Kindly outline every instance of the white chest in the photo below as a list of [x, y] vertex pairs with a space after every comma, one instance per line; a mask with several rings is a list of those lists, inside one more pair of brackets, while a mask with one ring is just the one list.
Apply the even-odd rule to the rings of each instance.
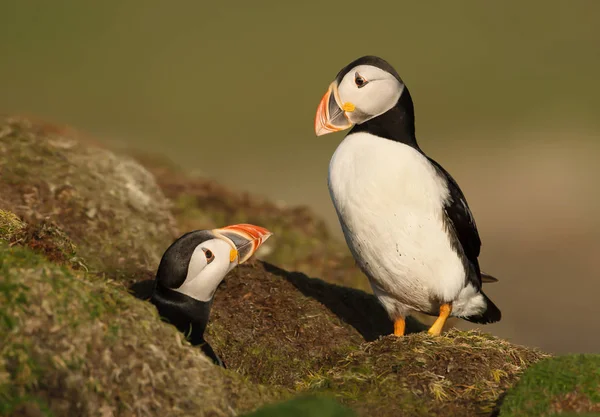
[[347, 242], [358, 263], [379, 292], [389, 295], [409, 306], [424, 310], [430, 306], [432, 297], [445, 301], [453, 299], [463, 287], [465, 274], [461, 261], [451, 246], [443, 220], [443, 205], [449, 194], [445, 179], [439, 176], [428, 159], [410, 146], [362, 133], [348, 135], [337, 149], [331, 160], [329, 170], [329, 190]]

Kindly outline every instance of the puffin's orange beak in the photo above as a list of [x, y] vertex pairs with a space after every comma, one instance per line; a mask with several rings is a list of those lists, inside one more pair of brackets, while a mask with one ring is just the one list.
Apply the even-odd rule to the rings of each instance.
[[326, 134], [343, 130], [352, 126], [352, 123], [349, 121], [345, 112], [341, 107], [337, 89], [337, 84], [334, 80], [330, 85], [327, 91], [321, 100], [317, 109], [315, 120], [315, 132], [318, 137]]
[[233, 262], [237, 257], [238, 261], [238, 264], [241, 264], [249, 259], [258, 249], [273, 233], [262, 227], [249, 224], [238, 224], [212, 230], [216, 235], [224, 237], [231, 241], [235, 247], [235, 250], [233, 247], [230, 255], [230, 261]]

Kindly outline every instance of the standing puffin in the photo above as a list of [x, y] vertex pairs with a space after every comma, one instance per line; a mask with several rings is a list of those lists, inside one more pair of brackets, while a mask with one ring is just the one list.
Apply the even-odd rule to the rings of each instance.
[[501, 320], [501, 312], [482, 291], [482, 282], [495, 282], [495, 278], [481, 272], [478, 261], [481, 243], [474, 219], [463, 193], [449, 173], [420, 149], [416, 140], [413, 102], [405, 84], [391, 65], [379, 57], [365, 56], [350, 63], [339, 72], [319, 104], [315, 120], [315, 131], [317, 136], [353, 127], [335, 151], [329, 166], [328, 186], [347, 244], [359, 266], [369, 279], [373, 291], [394, 322], [394, 335], [404, 335], [406, 316], [412, 312], [419, 312], [438, 317], [428, 332], [439, 336], [448, 317], [453, 315], [481, 325]]
[[227, 273], [250, 258], [256, 251], [271, 235], [269, 231], [261, 227], [248, 224], [239, 224], [218, 229], [193, 231], [185, 234], [179, 238], [165, 251], [158, 268], [155, 280], [148, 280], [134, 284], [131, 289], [137, 298], [149, 299], [157, 308], [160, 316], [175, 326], [186, 335], [192, 345], [200, 345], [204, 353], [218, 365], [226, 367], [203, 337], [208, 322], [215, 291]]

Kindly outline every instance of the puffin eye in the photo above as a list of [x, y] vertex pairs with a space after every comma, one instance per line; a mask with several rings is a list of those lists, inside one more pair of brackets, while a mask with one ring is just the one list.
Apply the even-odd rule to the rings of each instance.
[[364, 86], [369, 82], [358, 73], [356, 73], [355, 76], [355, 83], [358, 88], [362, 88]]
[[205, 254], [207, 260], [207, 264], [210, 264], [215, 258], [214, 254], [211, 250], [202, 248]]

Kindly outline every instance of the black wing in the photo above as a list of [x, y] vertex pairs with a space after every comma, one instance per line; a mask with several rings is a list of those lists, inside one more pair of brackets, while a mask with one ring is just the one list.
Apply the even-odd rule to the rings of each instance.
[[137, 282], [133, 284], [129, 287], [129, 291], [137, 298], [143, 300], [148, 300], [152, 297], [157, 282], [153, 279], [149, 280], [145, 280]]
[[450, 195], [444, 209], [457, 240], [458, 241], [453, 243], [461, 246], [456, 248], [460, 253], [461, 249], [470, 264], [468, 270], [473, 271], [467, 274], [467, 279], [479, 290], [482, 284], [481, 273], [478, 261], [478, 257], [480, 253], [481, 242], [476, 225], [475, 220], [470, 210], [466, 199], [459, 186], [449, 173], [440, 165], [432, 159], [428, 158], [431, 163], [436, 167], [441, 175], [446, 178]]

